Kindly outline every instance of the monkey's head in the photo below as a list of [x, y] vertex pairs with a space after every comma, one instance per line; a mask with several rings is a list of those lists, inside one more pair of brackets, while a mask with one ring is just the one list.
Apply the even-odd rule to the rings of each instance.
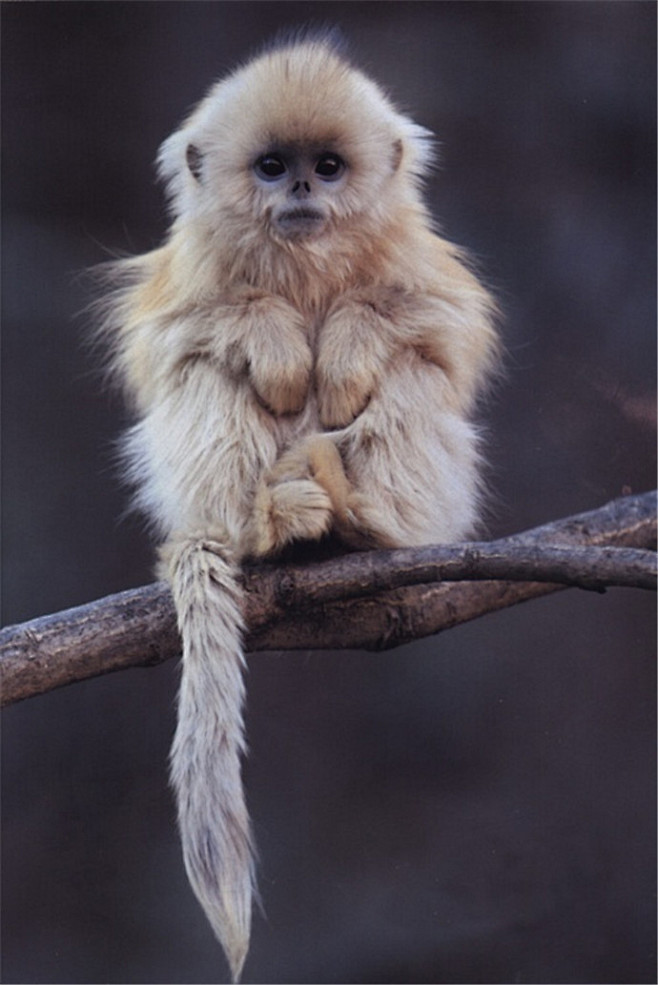
[[429, 133], [398, 112], [375, 83], [351, 66], [329, 41], [308, 39], [285, 44], [266, 52], [215, 85], [181, 129], [164, 143], [159, 156], [160, 173], [168, 181], [174, 214], [181, 223], [193, 218], [220, 237], [230, 236], [239, 242], [268, 239], [279, 243], [305, 245], [332, 241], [332, 235], [366, 227], [374, 232], [400, 208], [418, 201], [418, 178], [424, 173], [430, 158]]

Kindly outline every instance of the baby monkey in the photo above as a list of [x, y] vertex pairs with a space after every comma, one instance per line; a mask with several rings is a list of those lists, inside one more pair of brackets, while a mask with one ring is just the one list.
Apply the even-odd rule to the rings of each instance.
[[418, 189], [431, 157], [430, 134], [396, 110], [377, 85], [349, 63], [329, 38], [305, 36], [272, 47], [215, 85], [185, 123], [161, 147], [158, 172], [167, 183], [174, 223], [162, 248], [112, 265], [113, 288], [106, 327], [112, 339], [114, 365], [134, 406], [136, 422], [125, 438], [125, 461], [138, 506], [147, 513], [160, 538], [160, 569], [172, 588], [183, 645], [183, 666], [171, 767], [187, 874], [238, 979], [248, 950], [254, 875], [250, 830], [240, 775], [244, 741], [241, 562], [248, 557], [269, 558], [291, 543], [334, 537], [353, 548], [391, 547], [461, 540], [472, 532], [479, 514], [479, 438], [469, 416], [495, 358], [494, 305], [457, 248], [436, 235]]

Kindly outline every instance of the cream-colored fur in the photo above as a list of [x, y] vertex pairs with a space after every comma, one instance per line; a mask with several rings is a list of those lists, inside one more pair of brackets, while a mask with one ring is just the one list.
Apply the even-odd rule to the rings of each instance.
[[106, 325], [113, 338], [114, 363], [135, 406], [136, 423], [125, 439], [125, 457], [138, 502], [162, 537], [161, 568], [172, 586], [184, 648], [178, 726], [171, 754], [186, 870], [238, 979], [248, 949], [253, 879], [249, 826], [240, 777], [240, 757], [244, 753], [240, 565], [245, 556], [271, 556], [293, 540], [317, 540], [332, 531], [353, 547], [399, 546], [458, 540], [470, 534], [479, 516], [478, 439], [469, 415], [497, 350], [492, 301], [454, 246], [435, 235], [419, 193], [419, 180], [429, 164], [428, 134], [397, 111], [374, 83], [350, 65], [324, 40], [303, 39], [268, 51], [215, 86], [188, 120], [162, 147], [158, 164], [169, 189], [174, 224], [163, 248], [113, 266], [117, 284]]

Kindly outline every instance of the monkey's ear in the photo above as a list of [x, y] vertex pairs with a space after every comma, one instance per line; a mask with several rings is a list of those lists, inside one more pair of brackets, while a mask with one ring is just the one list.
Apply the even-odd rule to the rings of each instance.
[[189, 144], [186, 149], [186, 161], [189, 169], [194, 178], [200, 182], [202, 173], [203, 154], [195, 144]]
[[402, 140], [398, 138], [393, 142], [392, 149], [392, 169], [394, 173], [398, 170], [403, 156], [403, 144]]

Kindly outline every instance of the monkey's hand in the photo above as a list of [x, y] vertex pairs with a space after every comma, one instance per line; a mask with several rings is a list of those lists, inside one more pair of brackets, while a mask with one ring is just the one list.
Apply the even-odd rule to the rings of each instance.
[[385, 368], [396, 348], [396, 341], [380, 308], [375, 302], [356, 299], [342, 299], [330, 312], [320, 332], [316, 372], [316, 379], [320, 420], [325, 428], [340, 428], [348, 425], [365, 409]]
[[300, 313], [283, 299], [275, 296], [260, 296], [244, 304], [242, 316], [237, 323], [240, 335], [228, 349], [228, 368], [237, 375], [246, 372], [258, 399], [275, 415], [297, 413], [303, 409], [309, 387], [313, 358], [307, 339], [305, 323]]

